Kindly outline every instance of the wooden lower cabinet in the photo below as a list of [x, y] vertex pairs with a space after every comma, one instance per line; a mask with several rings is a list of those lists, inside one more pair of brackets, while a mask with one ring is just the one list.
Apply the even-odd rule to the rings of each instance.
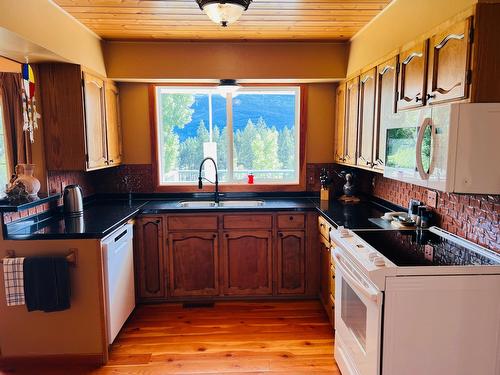
[[137, 219], [135, 226], [135, 251], [136, 292], [138, 300], [162, 299], [166, 297], [165, 251], [164, 243], [163, 220], [162, 216], [145, 216]]
[[334, 324], [334, 312], [335, 278], [335, 268], [333, 263], [332, 265], [331, 253], [332, 249], [329, 241], [320, 235], [319, 243], [320, 241], [320, 298], [331, 323]]
[[223, 280], [223, 293], [226, 295], [272, 295], [273, 290], [272, 283], [272, 232], [263, 230], [261, 231], [230, 231], [224, 233], [223, 242], [223, 261], [224, 265]]
[[296, 297], [317, 297], [319, 289], [319, 270], [320, 260], [318, 248], [318, 216], [314, 211], [306, 212], [265, 212], [257, 214], [237, 213], [170, 214], [148, 215], [139, 217], [136, 222], [135, 252], [137, 296], [140, 302], [152, 302], [169, 300], [176, 301], [199, 299], [245, 298], [254, 296], [291, 298]]
[[277, 294], [303, 294], [305, 291], [305, 235], [304, 231], [279, 231], [277, 242]]
[[168, 238], [169, 268], [169, 294], [174, 297], [193, 296], [214, 296], [219, 294], [218, 265], [218, 237], [217, 233], [194, 233], [190, 232], [179, 232], [169, 233]]

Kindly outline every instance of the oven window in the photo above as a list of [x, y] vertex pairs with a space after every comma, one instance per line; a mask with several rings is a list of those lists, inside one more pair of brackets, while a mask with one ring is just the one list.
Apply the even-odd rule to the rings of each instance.
[[387, 129], [386, 148], [386, 164], [388, 167], [414, 170], [416, 167], [416, 159], [415, 155], [417, 134], [417, 127], [406, 127], [404, 128]]
[[364, 351], [366, 352], [366, 335], [367, 313], [366, 307], [362, 301], [353, 290], [346, 281], [342, 278], [341, 312], [341, 318], [344, 323], [350, 330], [357, 340]]

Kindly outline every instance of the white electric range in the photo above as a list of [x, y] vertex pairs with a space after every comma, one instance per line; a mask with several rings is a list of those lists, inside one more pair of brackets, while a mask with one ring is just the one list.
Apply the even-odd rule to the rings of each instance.
[[340, 227], [331, 232], [331, 239], [335, 246], [332, 257], [335, 264], [336, 294], [335, 319], [336, 333], [335, 358], [343, 375], [500, 375], [500, 255], [433, 226], [428, 230], [411, 231], [387, 230], [366, 230], [352, 231]]

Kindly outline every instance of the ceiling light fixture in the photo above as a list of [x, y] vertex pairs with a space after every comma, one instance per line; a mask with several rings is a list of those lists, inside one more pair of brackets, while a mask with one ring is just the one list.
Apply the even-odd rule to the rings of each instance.
[[212, 21], [225, 27], [239, 19], [243, 12], [247, 10], [252, 0], [196, 0], [196, 1], [200, 8]]
[[240, 86], [236, 81], [235, 79], [221, 79], [219, 84], [217, 87], [217, 89], [221, 95], [225, 97], [230, 93], [234, 95], [234, 94], [239, 90]]

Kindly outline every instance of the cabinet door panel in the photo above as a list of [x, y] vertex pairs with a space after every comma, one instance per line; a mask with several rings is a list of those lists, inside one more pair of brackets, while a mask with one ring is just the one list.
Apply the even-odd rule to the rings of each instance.
[[428, 101], [430, 104], [453, 100], [460, 100], [468, 97], [469, 87], [467, 76], [470, 68], [470, 54], [471, 42], [470, 37], [471, 17], [454, 25], [445, 31], [435, 35], [430, 39], [429, 62], [428, 91]]
[[383, 63], [378, 66], [376, 75], [377, 79], [376, 112], [375, 130], [374, 139], [374, 152], [373, 156], [374, 168], [383, 169], [385, 164], [386, 130], [386, 128], [390, 121], [390, 117], [393, 116], [396, 110], [397, 73], [397, 56]]
[[399, 91], [397, 109], [401, 110], [420, 107], [425, 104], [427, 61], [428, 39], [401, 53], [399, 59], [400, 74], [399, 81]]
[[375, 79], [376, 69], [374, 68], [369, 71], [361, 75], [360, 80], [359, 119], [358, 140], [357, 165], [372, 167], [373, 166], [372, 159], [375, 109]]
[[119, 94], [118, 89], [114, 83], [108, 80], [105, 85], [106, 101], [106, 127], [107, 149], [107, 157], [110, 165], [117, 165], [121, 163], [122, 157], [122, 149], [121, 126], [119, 108]]
[[203, 233], [193, 234], [192, 233], [170, 233], [168, 237], [169, 265], [169, 285], [170, 295], [175, 296], [213, 296], [219, 294], [218, 273], [218, 237], [216, 233]]
[[223, 248], [224, 264], [224, 294], [231, 295], [272, 295], [272, 236], [270, 231], [231, 231], [224, 234]]
[[334, 284], [332, 280], [333, 276], [333, 273], [331, 265], [331, 247], [328, 241], [323, 240], [320, 236], [320, 295], [323, 305], [328, 316], [329, 320], [333, 322], [332, 305], [333, 298], [331, 289]]
[[345, 162], [351, 164], [356, 164], [357, 131], [358, 125], [359, 87], [359, 77], [357, 77], [347, 82], [346, 87], [346, 117], [345, 140], [346, 138], [344, 156]]
[[278, 294], [301, 294], [305, 293], [305, 275], [304, 271], [305, 261], [305, 235], [303, 231], [278, 231], [277, 262], [277, 288]]
[[163, 222], [161, 217], [146, 217], [137, 219], [136, 226], [136, 236], [137, 282], [139, 293], [139, 298], [143, 300], [146, 299], [164, 298], [166, 296], [165, 289], [165, 281], [164, 248], [163, 243], [164, 239], [163, 232]]
[[84, 90], [85, 124], [87, 163], [87, 170], [101, 168], [108, 164], [107, 159], [106, 131], [105, 114], [104, 84], [103, 80], [84, 72], [83, 76]]
[[346, 84], [339, 84], [337, 89], [336, 104], [336, 110], [335, 137], [334, 143], [335, 151], [334, 160], [337, 162], [344, 162], [345, 136], [345, 113], [346, 109], [345, 104]]

